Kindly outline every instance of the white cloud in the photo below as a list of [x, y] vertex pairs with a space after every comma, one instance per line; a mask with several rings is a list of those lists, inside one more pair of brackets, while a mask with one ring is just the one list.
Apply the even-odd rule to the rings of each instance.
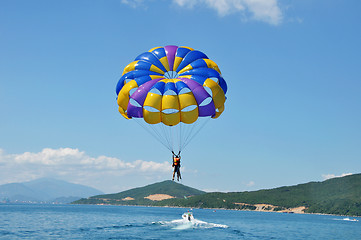
[[142, 7], [146, 6], [144, 4], [144, 0], [121, 0], [121, 3], [129, 6], [133, 8]]
[[222, 17], [230, 14], [234, 14], [239, 13], [246, 20], [251, 19], [266, 22], [270, 24], [277, 25], [281, 23], [283, 18], [282, 13], [277, 0], [172, 0], [177, 6], [188, 8], [192, 8], [197, 5], [200, 6], [204, 5], [216, 11]]
[[197, 0], [173, 0], [174, 3], [182, 7], [191, 8], [195, 7], [194, 6], [197, 2]]
[[220, 16], [224, 16], [232, 13], [245, 10], [245, 5], [240, 2], [242, 1], [234, 0], [205, 0], [204, 2], [211, 8], [217, 11]]
[[241, 182], [239, 191], [248, 191], [255, 190], [256, 183], [254, 181], [250, 180], [251, 181], [243, 181]]
[[352, 175], [352, 173], [342, 173], [341, 175], [329, 174], [323, 174], [322, 176], [323, 180], [329, 180], [327, 179], [342, 177]]
[[254, 19], [270, 23], [276, 25], [282, 22], [282, 13], [278, 5], [277, 0], [245, 0], [243, 1], [249, 10], [253, 15]]
[[[283, 15], [278, 2], [280, 0], [171, 0], [175, 5], [183, 8], [192, 9], [196, 6], [199, 7], [205, 6], [216, 11], [219, 16], [223, 17], [230, 14], [240, 14], [243, 20], [253, 20], [265, 22], [273, 25], [277, 25], [281, 23], [283, 18]], [[151, 1], [141, 0], [121, 0], [121, 3], [129, 6], [133, 8], [141, 7], [145, 7], [147, 1], [148, 5]]]
[[104, 156], [92, 157], [77, 149], [67, 148], [51, 149], [45, 147], [42, 151], [34, 153], [32, 152], [27, 152], [19, 154], [7, 154], [0, 148], [0, 164], [2, 172], [0, 176], [0, 184], [27, 181], [42, 177], [51, 177], [65, 180], [71, 182], [78, 183], [98, 188], [100, 190], [108, 192], [113, 192], [127, 189], [138, 186], [136, 180], [162, 180], [170, 178], [172, 172], [171, 163], [167, 162], [162, 163], [150, 161], [138, 160], [127, 162], [117, 158]]
[[251, 187], [255, 185], [255, 182], [253, 181], [251, 181], [245, 184], [247, 187]]

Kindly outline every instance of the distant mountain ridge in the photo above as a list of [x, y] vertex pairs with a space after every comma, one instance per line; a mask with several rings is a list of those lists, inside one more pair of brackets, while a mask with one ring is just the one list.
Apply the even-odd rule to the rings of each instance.
[[[179, 189], [189, 189], [189, 187], [169, 181], [157, 183], [140, 188], [133, 189], [119, 193], [94, 196], [86, 199], [81, 199], [73, 203], [82, 204], [103, 204], [126, 205], [138, 205], [161, 206], [216, 208], [245, 210], [268, 211], [319, 213], [343, 215], [361, 216], [361, 174], [354, 174], [348, 176], [330, 179], [322, 182], [311, 182], [292, 186], [288, 186], [271, 189], [248, 192], [235, 192], [223, 193], [219, 192], [207, 193], [197, 190], [193, 194], [179, 191]], [[174, 198], [159, 199], [156, 201], [145, 197], [151, 195], [162, 194], [173, 196]]]
[[43, 203], [51, 203], [55, 202], [60, 203], [69, 203], [78, 199], [98, 194], [102, 194], [102, 192], [96, 189], [83, 185], [70, 183], [65, 181], [48, 178], [42, 178], [31, 181], [19, 183], [12, 183], [0, 185], [0, 201], [13, 202]]

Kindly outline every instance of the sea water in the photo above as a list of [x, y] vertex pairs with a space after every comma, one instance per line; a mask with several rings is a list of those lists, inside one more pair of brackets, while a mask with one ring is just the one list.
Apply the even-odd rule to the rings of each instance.
[[361, 218], [323, 215], [275, 213], [225, 210], [197, 209], [192, 210], [194, 217], [191, 222], [182, 219], [181, 215], [191, 209], [179, 208], [121, 206], [73, 205], [11, 204], [0, 204], [0, 239], [127, 239], [234, 239], [361, 239]]

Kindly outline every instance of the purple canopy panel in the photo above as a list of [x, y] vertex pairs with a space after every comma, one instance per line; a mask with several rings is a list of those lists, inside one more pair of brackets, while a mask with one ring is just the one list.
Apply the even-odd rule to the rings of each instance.
[[183, 82], [190, 88], [196, 100], [198, 105], [200, 105], [206, 98], [211, 97], [208, 93], [203, 87], [202, 85], [195, 81], [187, 78], [178, 78]]
[[144, 102], [149, 91], [154, 85], [155, 84], [159, 81], [163, 79], [164, 78], [157, 78], [159, 79], [154, 79], [147, 82], [143, 84], [132, 94], [130, 98], [134, 99], [136, 101], [142, 106], [143, 106]]
[[165, 46], [164, 48], [166, 53], [169, 65], [171, 71], [174, 71], [173, 68], [175, 56], [176, 52], [178, 47], [173, 45], [168, 45], [170, 46]]
[[143, 109], [142, 107], [138, 107], [133, 105], [129, 103], [128, 102], [127, 113], [128, 117], [143, 118]]
[[205, 106], [199, 106], [199, 116], [202, 117], [210, 116], [214, 116], [216, 112], [215, 107], [213, 100], [207, 105]]

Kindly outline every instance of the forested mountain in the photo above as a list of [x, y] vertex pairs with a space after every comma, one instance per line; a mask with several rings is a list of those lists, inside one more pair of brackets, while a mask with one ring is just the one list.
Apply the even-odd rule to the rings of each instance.
[[132, 189], [118, 193], [112, 194], [99, 195], [77, 201], [74, 203], [95, 204], [106, 204], [129, 205], [153, 205], [156, 200], [151, 200], [153, 195], [155, 198], [157, 195], [162, 199], [169, 197], [180, 199], [183, 199], [192, 196], [203, 194], [205, 194], [205, 192], [177, 183], [173, 181], [169, 180], [153, 184], [142, 187]]
[[[264, 210], [292, 212], [293, 208], [303, 207], [303, 211], [309, 213], [321, 213], [345, 215], [354, 215], [361, 216], [361, 174], [355, 174], [343, 177], [330, 179], [322, 182], [313, 182], [292, 186], [288, 186], [272, 189], [247, 192], [235, 192], [223, 193], [219, 192], [207, 193], [175, 183], [171, 181], [167, 181], [146, 186], [147, 187], [138, 188], [115, 194], [100, 195], [80, 200], [74, 203], [93, 204], [141, 205], [162, 206], [193, 207], [234, 209], [255, 210]], [[146, 198], [148, 195], [165, 194], [174, 197], [154, 200]], [[263, 204], [261, 209], [260, 204]]]

